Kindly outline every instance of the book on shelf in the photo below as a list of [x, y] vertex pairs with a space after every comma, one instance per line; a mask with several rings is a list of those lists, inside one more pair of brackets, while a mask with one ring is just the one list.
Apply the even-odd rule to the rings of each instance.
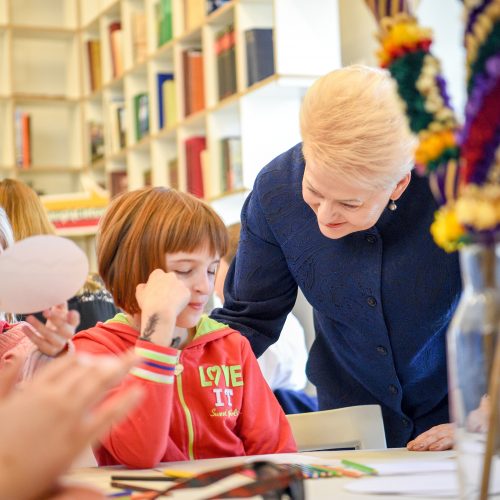
[[273, 30], [269, 28], [256, 28], [245, 31], [245, 41], [247, 69], [247, 85], [249, 86], [270, 76], [275, 73], [274, 66]]
[[109, 175], [110, 194], [111, 198], [116, 196], [127, 191], [128, 189], [128, 177], [126, 171], [112, 171]]
[[207, 0], [207, 14], [209, 14], [213, 12], [226, 3], [227, 3], [231, 0]]
[[183, 51], [183, 64], [184, 86], [184, 115], [188, 116], [205, 108], [204, 87], [203, 52], [198, 48], [191, 48]]
[[203, 136], [193, 136], [185, 141], [186, 165], [187, 191], [192, 194], [200, 198], [204, 198], [203, 173], [202, 171], [201, 156], [202, 151], [206, 149], [206, 138]]
[[158, 127], [160, 130], [164, 127], [166, 122], [165, 118], [168, 111], [167, 106], [167, 86], [164, 84], [169, 80], [173, 82], [174, 76], [172, 73], [158, 73], [156, 79], [157, 83], [158, 103]]
[[31, 118], [30, 114], [18, 109], [15, 112], [15, 146], [16, 166], [23, 168], [29, 168], [32, 164]]
[[113, 21], [108, 25], [109, 39], [110, 52], [112, 67], [112, 77], [116, 78], [122, 75], [124, 67], [123, 64], [123, 33], [120, 21]]
[[227, 192], [242, 188], [244, 186], [243, 181], [243, 174], [241, 148], [241, 137], [227, 137], [220, 140], [221, 150], [221, 176], [220, 174], [222, 192]]
[[175, 83], [175, 79], [167, 79], [162, 83], [163, 106], [164, 128], [168, 129], [174, 127], [177, 122], [177, 101]]
[[220, 175], [213, 171], [213, 167], [209, 152], [206, 149], [201, 152], [200, 160], [201, 158], [201, 164], [203, 183], [204, 198], [209, 200], [221, 194], [221, 190]]
[[147, 135], [149, 134], [149, 98], [148, 93], [145, 92], [134, 95], [134, 116], [136, 136], [136, 141], [139, 141]]
[[90, 154], [91, 164], [103, 158], [104, 156], [104, 128], [101, 122], [90, 121], [88, 124], [90, 147]]
[[144, 187], [148, 187], [152, 186], [152, 172], [151, 168], [149, 168], [143, 172], [143, 183]]
[[159, 0], [155, 5], [155, 12], [157, 24], [158, 41], [157, 46], [161, 46], [169, 41], [173, 38], [172, 6], [172, 0]]
[[218, 96], [220, 100], [233, 94], [236, 92], [236, 69], [234, 25], [228, 25], [222, 30], [218, 32], [214, 43], [217, 65], [218, 89]]
[[147, 52], [147, 35], [146, 16], [145, 12], [136, 11], [132, 13], [132, 50], [134, 63], [139, 64], [146, 61], [148, 53]]
[[126, 136], [126, 118], [125, 120], [126, 110], [124, 100], [120, 98], [116, 98], [110, 102], [107, 109], [108, 113], [109, 126], [108, 129], [108, 141], [110, 153], [113, 154], [117, 153], [123, 149], [127, 145]]
[[100, 40], [96, 39], [90, 39], [86, 41], [89, 75], [89, 80], [90, 88], [92, 92], [96, 91], [100, 89], [102, 85], [101, 56], [101, 44]]
[[180, 185], [179, 184], [178, 158], [174, 158], [169, 160], [167, 166], [167, 176], [170, 188], [179, 189]]
[[47, 211], [48, 217], [58, 231], [69, 231], [77, 233], [86, 230], [96, 230], [100, 219], [106, 210], [109, 203], [109, 194], [98, 186], [93, 180], [88, 183], [92, 187], [84, 192], [41, 196], [42, 203]]
[[207, 11], [206, 0], [184, 0], [184, 9], [185, 31], [188, 32], [192, 30], [201, 26], [204, 21], [205, 17]]

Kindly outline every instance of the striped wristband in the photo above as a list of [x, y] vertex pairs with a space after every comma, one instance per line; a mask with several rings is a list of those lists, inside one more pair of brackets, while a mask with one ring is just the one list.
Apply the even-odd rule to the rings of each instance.
[[139, 340], [135, 347], [135, 352], [141, 359], [140, 364], [132, 369], [130, 373], [135, 376], [146, 380], [164, 384], [172, 384], [174, 380], [174, 370], [178, 360], [178, 350], [167, 347], [158, 346], [149, 342]]

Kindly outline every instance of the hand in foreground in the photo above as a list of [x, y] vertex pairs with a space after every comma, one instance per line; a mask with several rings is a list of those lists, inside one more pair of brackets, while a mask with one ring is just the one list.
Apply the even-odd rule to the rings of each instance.
[[[138, 387], [134, 386], [118, 392], [108, 400], [101, 402], [108, 390], [119, 383], [137, 361], [133, 355], [127, 354], [120, 358], [80, 356], [68, 355], [53, 361], [38, 372], [36, 377], [25, 385], [22, 391], [11, 391], [17, 374], [10, 374], [16, 367], [9, 367], [9, 372], [0, 374], [0, 389], [4, 396], [0, 403], [0, 471], [0, 490], [6, 498], [34, 498], [50, 491], [58, 478], [89, 443], [97, 439], [106, 432], [113, 422], [124, 417], [140, 398], [141, 393]], [[28, 470], [29, 480], [25, 477]]]
[[174, 272], [167, 273], [160, 269], [156, 269], [149, 275], [147, 283], [138, 285], [136, 289], [136, 298], [141, 311], [141, 338], [148, 340], [160, 345], [169, 346], [171, 342], [173, 330], [177, 317], [188, 304], [191, 297], [190, 291], [181, 279], [180, 280]]
[[73, 336], [80, 321], [80, 317], [78, 312], [72, 310], [68, 311], [67, 304], [65, 303], [53, 307], [48, 310], [43, 311], [43, 315], [47, 320], [45, 325], [35, 317], [30, 315], [25, 319], [34, 329], [30, 329], [27, 325], [22, 327], [23, 332], [43, 354], [54, 357], [60, 354], [65, 348], [68, 342]]
[[433, 427], [427, 431], [421, 434], [416, 438], [407, 444], [407, 449], [411, 451], [442, 451], [452, 449], [454, 444], [454, 424], [442, 424]]

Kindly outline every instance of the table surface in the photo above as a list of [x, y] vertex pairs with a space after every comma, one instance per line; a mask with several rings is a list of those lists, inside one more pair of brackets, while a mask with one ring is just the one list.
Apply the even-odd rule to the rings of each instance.
[[[93, 485], [105, 493], [120, 491], [110, 487], [110, 475], [115, 474], [154, 474], [166, 468], [187, 471], [199, 472], [240, 463], [249, 457], [232, 457], [218, 459], [202, 460], [187, 462], [173, 462], [164, 464], [152, 470], [131, 471], [122, 467], [96, 467], [75, 469], [66, 476], [69, 481]], [[377, 464], [421, 460], [446, 460], [454, 456], [454, 452], [410, 452], [405, 449], [388, 449], [386, 450], [365, 450], [326, 452], [308, 452], [304, 454], [323, 458], [348, 459], [362, 463]], [[352, 500], [361, 500], [387, 498], [386, 496], [354, 493], [345, 490], [344, 486], [350, 481], [357, 481], [357, 479], [334, 477], [336, 478], [313, 479], [305, 481], [306, 498], [313, 500], [330, 498]], [[188, 499], [200, 499], [212, 494], [224, 491], [242, 483], [241, 478], [230, 478], [220, 481], [217, 485], [201, 489], [178, 490], [169, 498]], [[169, 483], [163, 482], [149, 482], [133, 483], [158, 489], [165, 488]], [[416, 497], [397, 495], [396, 498], [404, 500]], [[437, 499], [439, 497], [425, 497], [429, 500]]]

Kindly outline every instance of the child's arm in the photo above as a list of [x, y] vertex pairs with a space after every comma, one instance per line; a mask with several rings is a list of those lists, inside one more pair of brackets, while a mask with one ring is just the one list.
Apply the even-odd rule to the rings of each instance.
[[[144, 394], [140, 404], [119, 423], [112, 426], [108, 434], [99, 441], [102, 448], [96, 449], [96, 457], [99, 465], [110, 465], [118, 463], [131, 468], [150, 468], [162, 461], [167, 449], [173, 393], [173, 376], [158, 377], [157, 373], [173, 373], [178, 353], [175, 349], [156, 346], [148, 342], [137, 340], [135, 352], [139, 353], [142, 360], [123, 381], [120, 386], [110, 391], [107, 398], [113, 398], [116, 394], [133, 386], [139, 386]], [[118, 350], [113, 352], [105, 345], [100, 343], [85, 331], [78, 334], [74, 341], [77, 353], [86, 352], [96, 355], [120, 354]], [[149, 363], [151, 355], [156, 359], [152, 360], [153, 367]]]
[[281, 407], [264, 378], [261, 372], [254, 354], [246, 338], [243, 338], [243, 368], [244, 390], [241, 412], [238, 418], [238, 431], [247, 455], [293, 452], [297, 451], [296, 445], [289, 424]]
[[173, 332], [175, 327], [177, 317], [188, 304], [190, 299], [190, 291], [174, 272], [167, 273], [160, 269], [156, 269], [149, 276], [147, 283], [138, 285], [136, 291], [136, 298], [141, 311], [141, 339], [166, 347], [171, 345]]
[[[139, 384], [145, 393], [142, 403], [123, 421], [112, 428], [110, 433], [100, 442], [115, 461], [132, 468], [150, 468], [156, 465], [165, 457], [168, 445], [173, 394], [174, 370], [178, 357], [178, 350], [170, 347], [177, 316], [186, 306], [190, 298], [189, 289], [173, 274], [157, 269], [151, 273], [147, 282], [138, 286], [136, 292], [137, 301], [141, 310], [141, 333], [135, 345], [135, 352], [143, 361], [134, 368], [124, 382], [123, 386]], [[97, 354], [101, 354], [108, 349], [94, 340], [87, 339], [85, 334], [79, 334], [75, 340], [77, 351], [84, 350]], [[100, 465], [106, 464], [106, 456], [97, 456]]]

